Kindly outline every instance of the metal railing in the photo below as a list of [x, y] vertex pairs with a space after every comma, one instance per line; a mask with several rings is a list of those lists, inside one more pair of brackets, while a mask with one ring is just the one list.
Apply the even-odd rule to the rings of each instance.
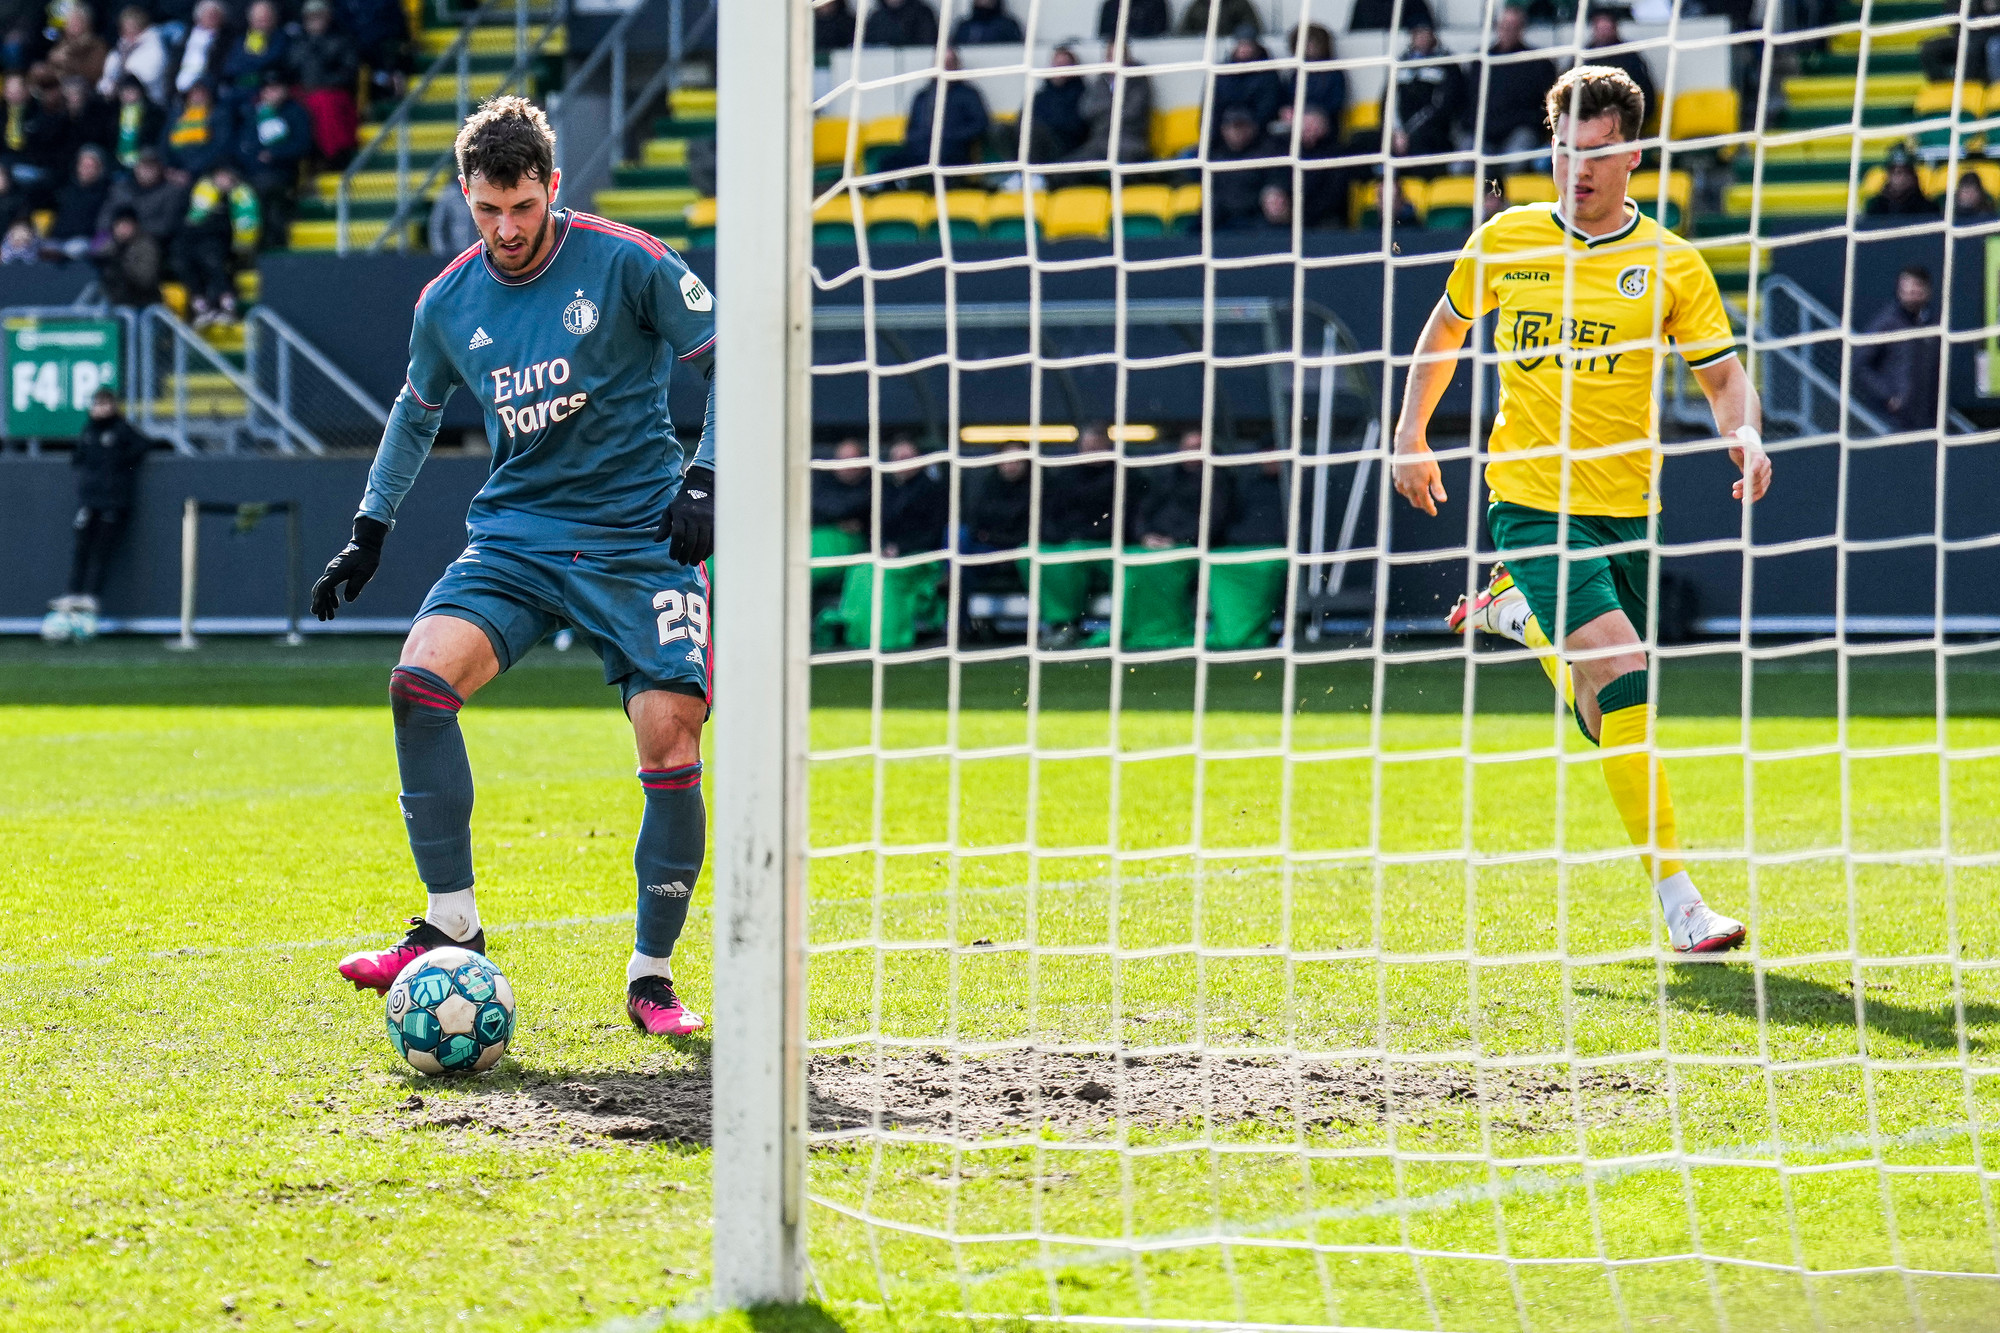
[[[265, 305], [252, 308], [245, 320], [245, 369], [251, 382], [272, 401], [282, 406], [295, 421], [310, 422], [317, 437], [328, 450], [371, 450], [377, 446], [388, 421], [388, 410], [376, 401], [302, 335]], [[261, 409], [254, 409], [252, 433], [268, 435], [276, 423], [262, 419]]]
[[210, 450], [233, 453], [269, 450], [286, 454], [327, 452], [325, 443], [299, 420], [288, 405], [272, 397], [163, 304], [138, 312], [134, 386], [135, 424], [145, 433], [167, 439], [183, 452]]
[[[692, 31], [686, 25], [685, 0], [665, 0], [668, 16], [668, 50], [664, 64], [634, 93], [627, 92], [628, 30], [652, 5], [642, 0], [607, 32], [581, 67], [566, 81], [566, 94], [572, 94], [586, 87], [602, 62], [609, 64], [610, 84], [609, 94], [610, 122], [607, 130], [581, 164], [565, 171], [579, 181], [595, 181], [617, 163], [627, 161], [625, 146], [634, 123], [643, 115], [651, 114], [663, 101], [669, 103], [678, 85], [689, 37], [705, 31], [716, 22], [715, 0], [701, 0]], [[563, 165], [563, 136], [558, 136], [557, 165]]]
[[354, 247], [352, 210], [358, 190], [357, 178], [381, 154], [394, 151], [395, 211], [366, 249], [382, 250], [394, 236], [396, 249], [408, 248], [408, 229], [415, 206], [429, 203], [429, 195], [447, 168], [456, 165], [449, 146], [432, 156], [419, 184], [412, 186], [411, 137], [415, 109], [426, 104], [429, 91], [449, 66], [455, 81], [455, 123], [462, 123], [470, 109], [472, 38], [490, 16], [510, 8], [514, 19], [515, 43], [514, 61], [494, 95], [522, 91], [535, 62], [543, 57], [551, 38], [567, 30], [568, 0], [557, 0], [547, 11], [547, 21], [531, 42], [528, 34], [532, 0], [517, 0], [505, 7], [502, 0], [487, 0], [463, 18], [456, 38], [431, 63], [342, 173], [336, 193], [336, 251], [349, 254]]
[[[1756, 344], [1761, 365], [1765, 420], [1799, 436], [1838, 435], [1844, 427], [1853, 436], [1878, 436], [1896, 433], [1898, 428], [1857, 398], [1844, 358], [1847, 336], [1840, 316], [1791, 278], [1775, 274], [1761, 283], [1756, 310]], [[1972, 433], [1976, 428], [1961, 412], [1947, 408], [1947, 432], [1954, 434]]]

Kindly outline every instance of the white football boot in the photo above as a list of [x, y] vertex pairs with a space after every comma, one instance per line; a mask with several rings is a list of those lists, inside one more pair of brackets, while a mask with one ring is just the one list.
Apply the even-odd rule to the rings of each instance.
[[52, 643], [65, 642], [72, 638], [74, 627], [74, 598], [66, 595], [51, 601], [40, 626], [40, 635], [44, 641]]

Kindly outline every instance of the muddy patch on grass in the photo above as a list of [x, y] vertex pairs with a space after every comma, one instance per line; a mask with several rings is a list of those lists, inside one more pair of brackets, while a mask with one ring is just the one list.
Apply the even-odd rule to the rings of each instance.
[[[1495, 1130], [1536, 1133], [1663, 1114], [1657, 1088], [1632, 1073], [1581, 1074], [1574, 1094], [1567, 1078], [1552, 1070], [1477, 1070], [1471, 1067], [1243, 1057], [1074, 1055], [1029, 1050], [955, 1057], [938, 1051], [815, 1055], [809, 1066], [809, 1110], [815, 1131], [863, 1130], [872, 1124], [972, 1140], [1050, 1129], [1065, 1138], [1109, 1137], [1120, 1125], [1153, 1130], [1210, 1126], [1233, 1137], [1318, 1136], [1356, 1127], [1477, 1119], [1482, 1107]], [[392, 1113], [401, 1128], [485, 1133], [535, 1147], [662, 1143], [708, 1144], [711, 1084], [705, 1065], [686, 1069], [518, 1078], [507, 1086], [448, 1085], [414, 1094]]]

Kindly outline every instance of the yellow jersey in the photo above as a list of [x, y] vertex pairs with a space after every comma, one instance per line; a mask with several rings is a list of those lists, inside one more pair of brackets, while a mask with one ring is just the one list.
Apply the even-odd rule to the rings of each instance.
[[1671, 346], [1692, 366], [1709, 365], [1735, 354], [1734, 335], [1713, 275], [1696, 249], [1628, 204], [1627, 225], [1602, 237], [1589, 237], [1570, 226], [1551, 203], [1529, 204], [1502, 212], [1477, 229], [1454, 264], [1444, 294], [1455, 314], [1468, 321], [1498, 310], [1494, 341], [1500, 386], [1499, 410], [1490, 436], [1486, 480], [1493, 498], [1545, 511], [1600, 516], [1639, 517], [1659, 510], [1656, 355]]

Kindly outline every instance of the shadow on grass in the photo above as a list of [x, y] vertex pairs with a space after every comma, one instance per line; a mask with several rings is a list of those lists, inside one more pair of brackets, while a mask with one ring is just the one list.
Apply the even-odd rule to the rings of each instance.
[[818, 1304], [805, 1305], [759, 1306], [744, 1313], [749, 1326], [756, 1333], [843, 1333], [852, 1327]]
[[[1765, 1012], [1770, 1024], [1795, 1027], [1856, 1028], [1855, 1002], [1851, 988], [1776, 972], [1764, 973]], [[1753, 1018], [1757, 1016], [1756, 978], [1752, 968], [1688, 964], [1673, 968], [1668, 993], [1671, 1002], [1686, 1010]], [[1863, 993], [1863, 1013], [1867, 1032], [1934, 1049], [1957, 1050], [1959, 1037], [1956, 1013], [1951, 1005], [1925, 1006], [1902, 1003], [1871, 987]], [[2000, 1005], [1970, 1002], [1964, 1007], [1969, 1048], [1976, 1053], [2000, 1047]]]

